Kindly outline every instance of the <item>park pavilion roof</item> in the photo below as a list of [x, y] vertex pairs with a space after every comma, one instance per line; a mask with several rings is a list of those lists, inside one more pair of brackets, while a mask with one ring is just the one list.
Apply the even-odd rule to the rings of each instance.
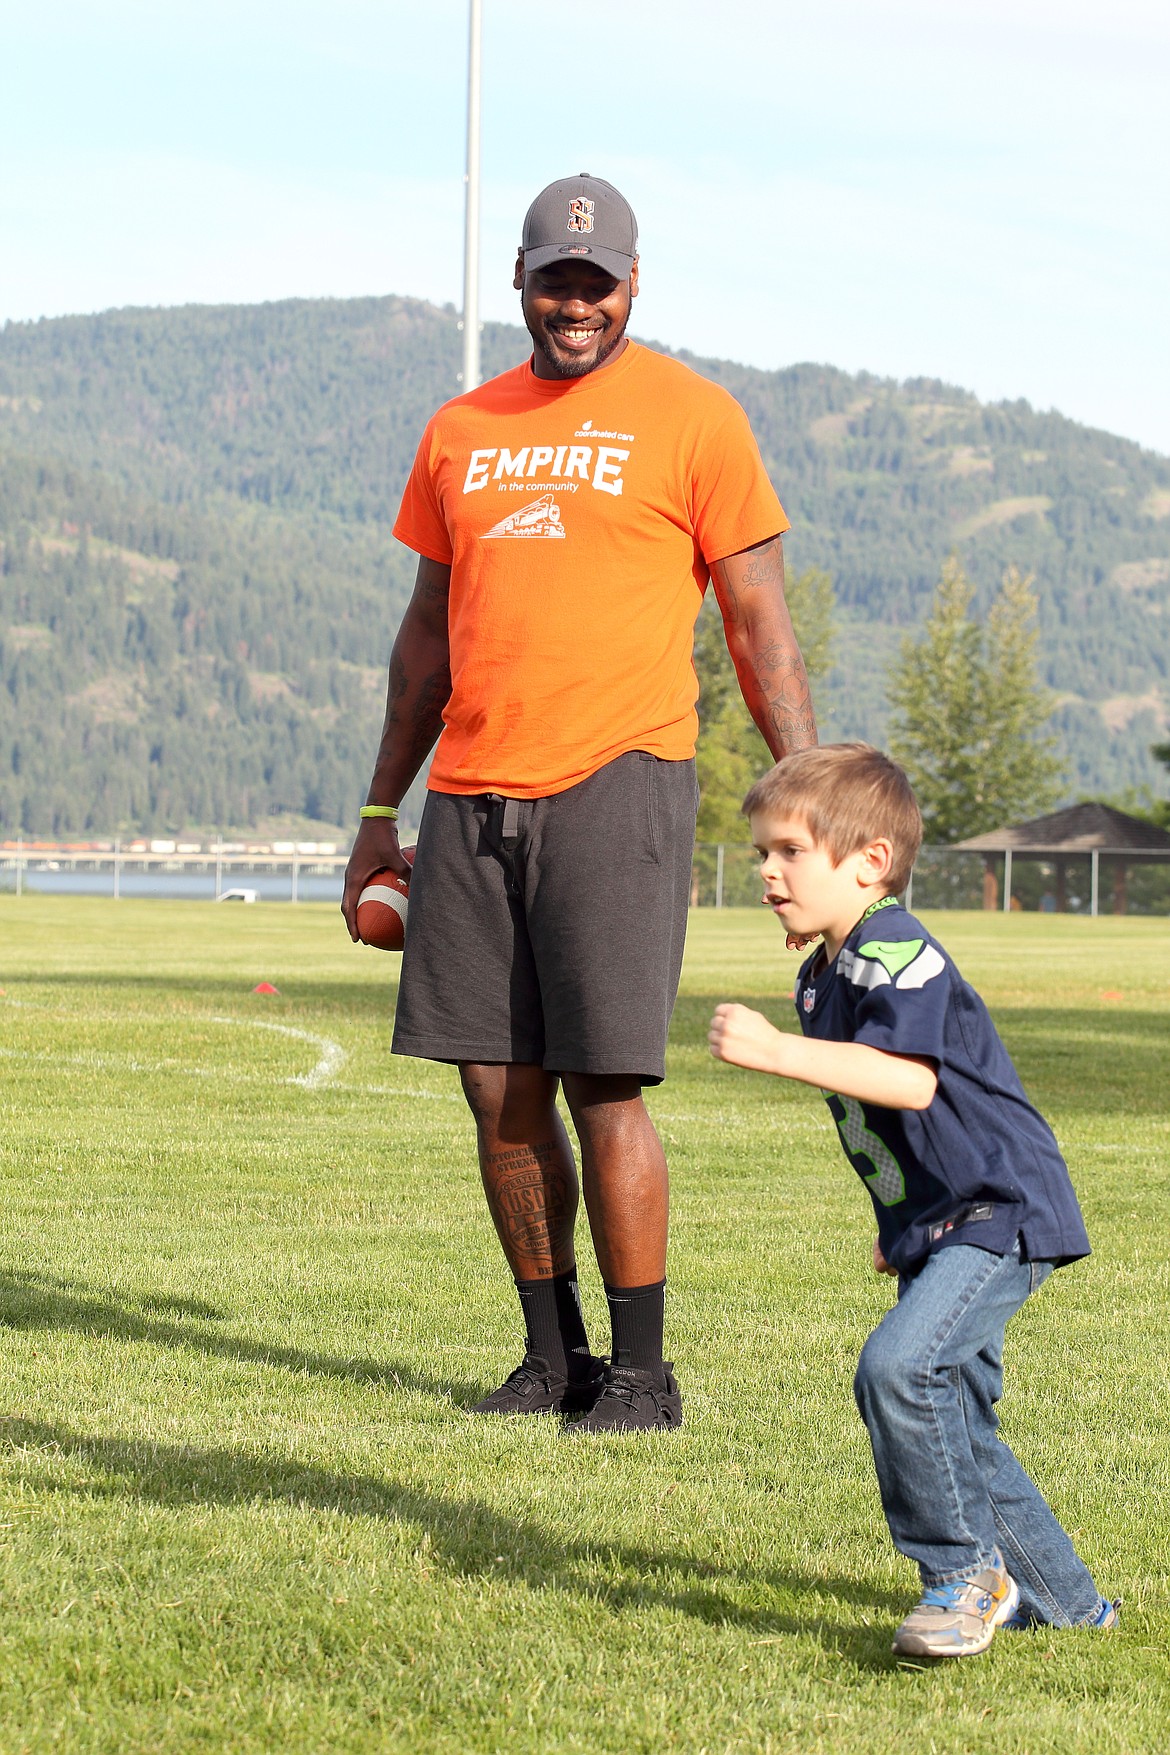
[[957, 842], [958, 849], [988, 852], [1005, 852], [1054, 855], [1093, 852], [1126, 853], [1136, 858], [1170, 859], [1170, 834], [1152, 824], [1101, 803], [1086, 802], [1019, 824], [1004, 827]]

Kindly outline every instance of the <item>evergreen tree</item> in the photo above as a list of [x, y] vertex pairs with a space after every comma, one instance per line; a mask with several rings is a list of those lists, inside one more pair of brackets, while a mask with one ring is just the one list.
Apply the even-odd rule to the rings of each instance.
[[887, 690], [893, 712], [890, 751], [906, 768], [922, 805], [928, 842], [948, 843], [1044, 812], [1059, 796], [1062, 768], [1052, 752], [1054, 739], [1042, 732], [1055, 700], [1038, 682], [1036, 670], [1036, 601], [1029, 578], [1010, 566], [983, 626], [970, 615], [974, 589], [954, 555], [945, 564], [922, 640], [905, 639]]
[[[1150, 816], [1159, 827], [1170, 828], [1170, 801], [1163, 800], [1155, 803]], [[1170, 741], [1151, 746], [1150, 754], [1170, 771]]]

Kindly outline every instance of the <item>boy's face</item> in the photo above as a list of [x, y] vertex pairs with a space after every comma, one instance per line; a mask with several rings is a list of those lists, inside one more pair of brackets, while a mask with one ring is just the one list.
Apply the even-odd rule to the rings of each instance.
[[750, 819], [752, 839], [760, 855], [765, 904], [773, 910], [786, 932], [808, 939], [823, 934], [829, 955], [833, 956], [876, 894], [887, 892], [883, 881], [889, 871], [890, 843], [881, 839], [847, 855], [835, 866], [827, 850], [816, 843], [806, 823], [798, 817], [779, 818], [756, 812]]

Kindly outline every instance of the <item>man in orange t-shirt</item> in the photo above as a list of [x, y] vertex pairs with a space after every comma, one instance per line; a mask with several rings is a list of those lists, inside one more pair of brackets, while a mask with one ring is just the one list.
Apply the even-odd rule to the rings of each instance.
[[[681, 968], [697, 802], [694, 625], [708, 581], [713, 583], [744, 699], [776, 760], [817, 739], [807, 680], [784, 599], [782, 533], [788, 527], [741, 408], [725, 390], [625, 335], [639, 276], [634, 213], [613, 186], [585, 173], [548, 186], [528, 209], [514, 280], [535, 350], [530, 361], [443, 406], [424, 431], [394, 533], [420, 555], [415, 590], [391, 653], [386, 720], [367, 801], [347, 871], [343, 911], [354, 938], [357, 894], [377, 868], [408, 874], [394, 828], [395, 809], [437, 739], [413, 873], [393, 1050], [455, 1063], [476, 1124], [483, 1186], [525, 1317], [524, 1361], [475, 1408], [480, 1413], [578, 1413], [577, 1432], [676, 1426], [682, 1419], [680, 1391], [663, 1351], [668, 1192], [666, 1161], [641, 1092], [663, 1078], [666, 1035]], [[579, 1196], [573, 1153], [555, 1102], [561, 1088], [579, 1140], [585, 1205], [610, 1308], [612, 1340], [608, 1363], [590, 1352], [581, 1312], [573, 1241]]]

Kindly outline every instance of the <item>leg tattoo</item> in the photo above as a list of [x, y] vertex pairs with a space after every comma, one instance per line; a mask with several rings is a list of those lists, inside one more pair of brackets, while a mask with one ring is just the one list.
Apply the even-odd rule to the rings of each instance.
[[566, 1273], [574, 1264], [573, 1231], [578, 1201], [576, 1173], [560, 1141], [555, 1139], [481, 1154], [481, 1168], [489, 1207], [507, 1257], [517, 1278], [538, 1279]]

